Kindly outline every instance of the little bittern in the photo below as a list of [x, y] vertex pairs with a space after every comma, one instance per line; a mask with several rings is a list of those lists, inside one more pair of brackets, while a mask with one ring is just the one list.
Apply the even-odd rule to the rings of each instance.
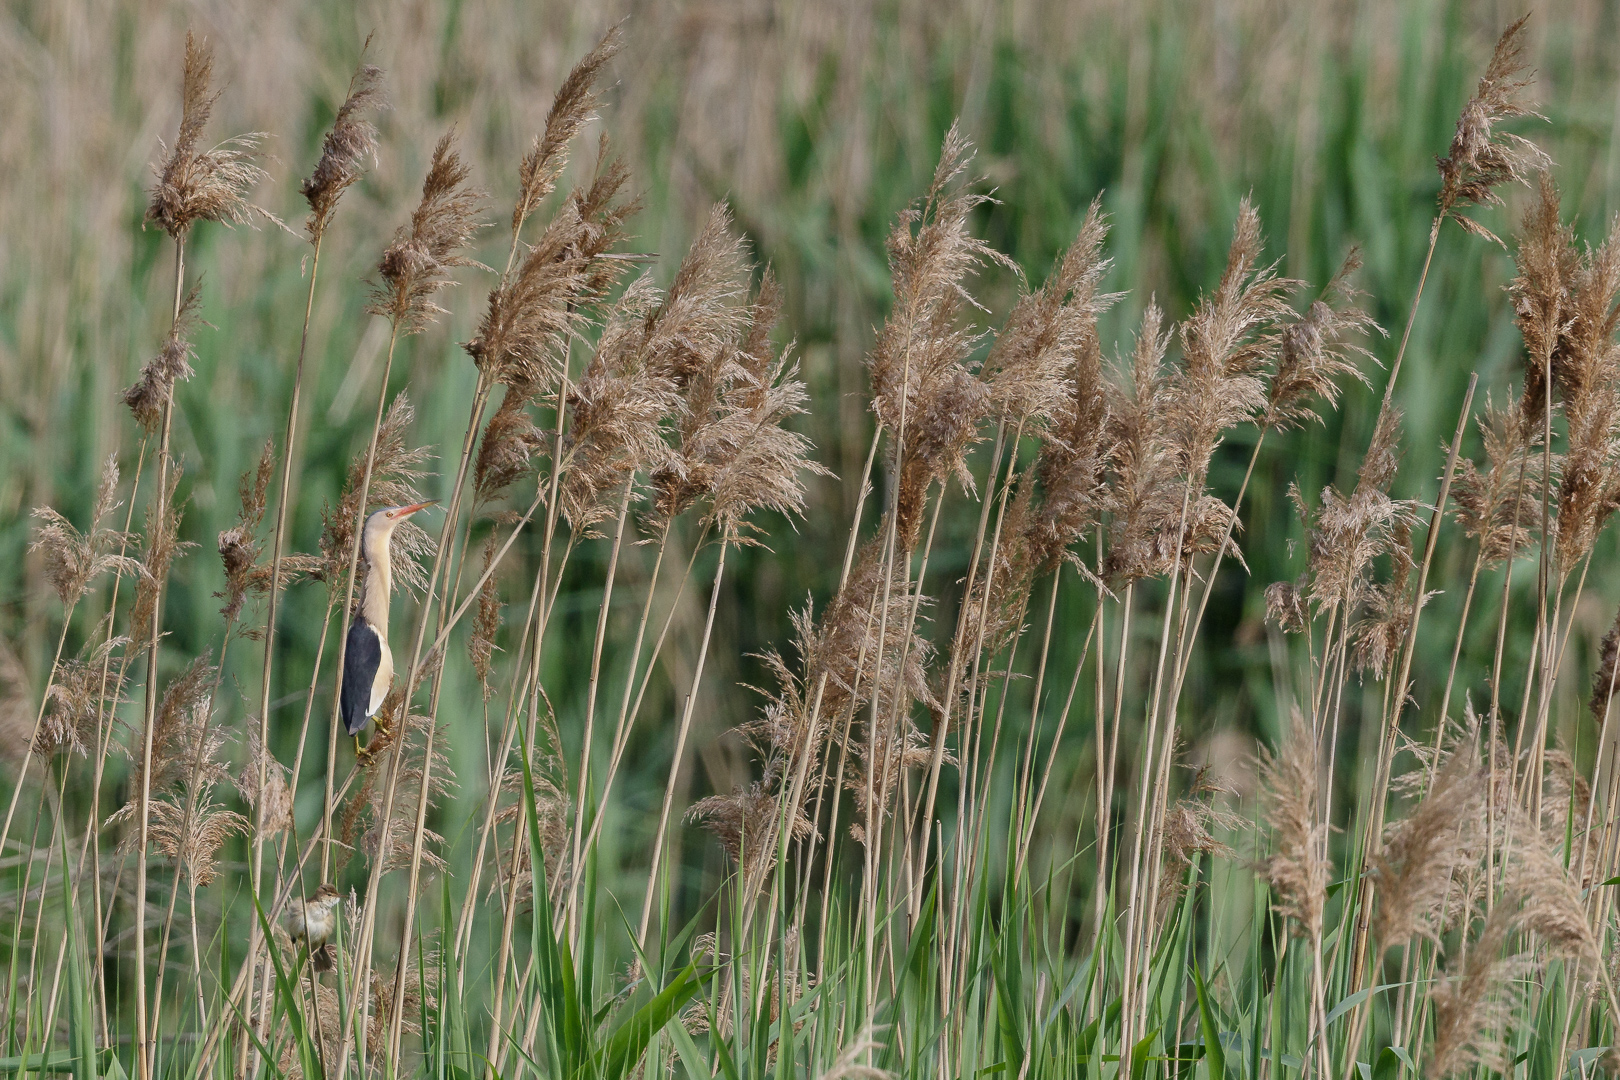
[[387, 640], [391, 579], [390, 542], [396, 526], [433, 503], [425, 502], [411, 505], [385, 508], [375, 512], [366, 520], [362, 534], [362, 550], [367, 566], [359, 613], [353, 620], [347, 638], [341, 688], [341, 713], [347, 732], [357, 738], [367, 722], [379, 709], [390, 689], [394, 667]]

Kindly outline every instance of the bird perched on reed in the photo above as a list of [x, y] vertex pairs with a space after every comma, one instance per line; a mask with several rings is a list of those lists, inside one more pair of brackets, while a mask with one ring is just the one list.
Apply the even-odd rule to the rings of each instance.
[[431, 505], [432, 501], [381, 509], [370, 515], [363, 528], [361, 543], [367, 569], [359, 612], [351, 624], [345, 649], [341, 691], [341, 713], [347, 732], [357, 740], [366, 723], [378, 710], [390, 689], [394, 668], [387, 640], [389, 603], [392, 581], [390, 542], [396, 528], [409, 517]]
[[291, 898], [286, 916], [289, 933], [294, 943], [303, 942], [307, 945], [311, 962], [316, 972], [331, 971], [335, 965], [331, 941], [337, 922], [337, 911], [342, 902], [340, 894], [331, 884], [322, 884], [311, 897], [305, 898], [296, 896]]

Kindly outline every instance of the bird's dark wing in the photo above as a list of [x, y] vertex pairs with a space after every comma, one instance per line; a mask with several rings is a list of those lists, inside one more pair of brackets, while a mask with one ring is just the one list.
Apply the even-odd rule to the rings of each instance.
[[341, 712], [346, 729], [350, 735], [357, 735], [366, 724], [373, 684], [382, 656], [381, 642], [376, 632], [362, 616], [356, 616], [348, 633], [345, 655], [341, 693]]

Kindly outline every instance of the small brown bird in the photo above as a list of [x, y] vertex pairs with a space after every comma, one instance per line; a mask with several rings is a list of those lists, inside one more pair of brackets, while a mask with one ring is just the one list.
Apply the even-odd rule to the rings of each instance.
[[316, 972], [330, 971], [334, 966], [334, 958], [331, 946], [331, 940], [337, 926], [337, 912], [342, 902], [341, 896], [331, 884], [322, 884], [307, 900], [295, 896], [290, 901], [285, 919], [293, 942], [304, 941], [310, 951], [311, 962]]

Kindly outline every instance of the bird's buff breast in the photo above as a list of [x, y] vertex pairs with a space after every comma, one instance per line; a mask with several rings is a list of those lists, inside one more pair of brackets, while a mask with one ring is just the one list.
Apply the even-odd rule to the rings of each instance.
[[384, 641], [381, 645], [381, 657], [373, 683], [367, 713], [368, 717], [374, 715], [381, 706], [390, 689], [394, 672], [394, 666], [389, 646]]

